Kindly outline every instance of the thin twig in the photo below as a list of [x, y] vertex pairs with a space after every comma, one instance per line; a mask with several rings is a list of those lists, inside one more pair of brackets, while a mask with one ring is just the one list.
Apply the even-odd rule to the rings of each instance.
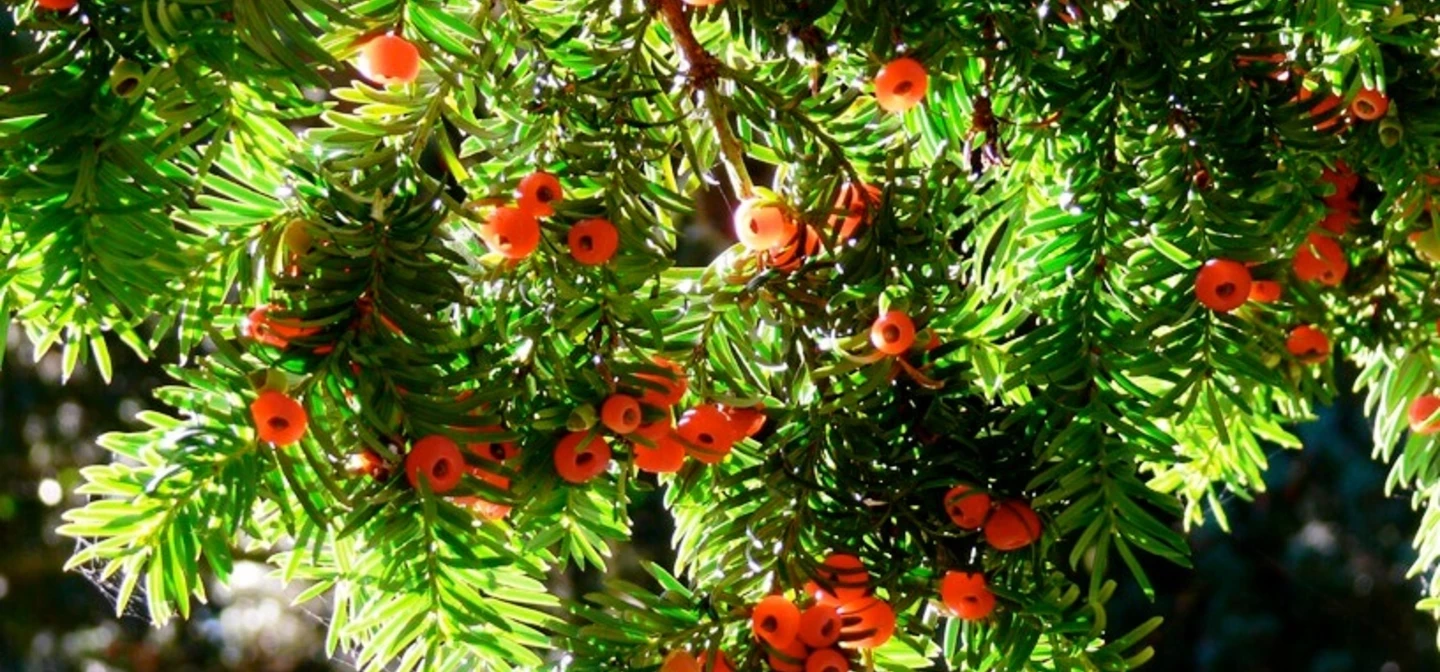
[[680, 0], [654, 0], [654, 6], [674, 38], [687, 66], [691, 84], [703, 95], [703, 102], [713, 123], [720, 148], [730, 173], [733, 186], [743, 199], [754, 196], [754, 186], [744, 162], [744, 149], [732, 131], [729, 120], [729, 110], [716, 89], [720, 62], [704, 48], [694, 34]]

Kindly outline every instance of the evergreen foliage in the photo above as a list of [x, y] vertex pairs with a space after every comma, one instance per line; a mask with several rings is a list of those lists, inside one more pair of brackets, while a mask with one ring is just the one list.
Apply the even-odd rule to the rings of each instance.
[[[13, 8], [36, 47], [0, 101], [0, 304], [42, 352], [62, 347], [67, 373], [87, 362], [109, 377], [109, 333], [144, 357], [165, 342], [182, 353], [143, 432], [103, 436], [114, 462], [85, 469], [87, 504], [60, 531], [82, 541], [72, 561], [119, 583], [119, 607], [142, 596], [156, 624], [187, 615], [209, 571], [224, 581], [236, 549], [267, 552], [285, 579], [313, 582], [303, 599], [332, 596], [329, 650], [355, 652], [361, 669], [658, 669], [670, 651], [726, 650], [738, 669], [762, 669], [772, 651], [751, 636], [750, 608], [768, 593], [801, 597], [832, 551], [858, 555], [899, 622], [893, 639], [854, 654], [854, 669], [1126, 670], [1144, 663], [1157, 618], [1131, 633], [1109, 631], [1104, 604], [1125, 574], [1149, 591], [1141, 556], [1189, 562], [1178, 526], [1221, 515], [1219, 497], [1263, 490], [1264, 445], [1299, 446], [1286, 429], [1335, 393], [1333, 367], [1343, 356], [1360, 368], [1379, 454], [1425, 514], [1415, 574], [1440, 563], [1440, 451], [1410, 402], [1437, 387], [1433, 195], [1440, 186], [1440, 5], [1422, 0], [964, 2], [960, 0], [728, 0], [703, 9], [672, 0], [78, 0]], [[645, 404], [647, 424], [707, 403], [763, 410], [766, 425], [719, 460], [681, 427], [690, 458], [676, 474], [655, 476], [635, 464], [652, 440], [611, 436], [614, 463], [584, 483], [569, 482], [553, 453], [567, 432], [607, 434], [596, 410], [617, 391], [651, 401], [671, 383], [673, 361], [689, 384], [681, 405]], [[677, 567], [649, 567], [659, 591], [618, 581], [575, 603], [547, 593], [546, 572], [565, 566], [604, 567], [629, 530], [632, 494], [659, 488], [676, 522]], [[796, 237], [770, 250], [737, 245], [701, 268], [674, 264], [678, 231], [697, 218], [696, 195], [711, 189], [780, 211]], [[955, 484], [1033, 505], [1044, 525], [1039, 542], [1006, 553], [946, 516]], [[507, 256], [495, 213], [536, 170], [555, 175], [564, 189], [533, 253]], [[1217, 258], [1284, 289], [1279, 299], [1214, 311], [1196, 276]], [[405, 463], [413, 443], [432, 435], [468, 448], [463, 482], [445, 493]], [[949, 570], [983, 572], [999, 601], [987, 618], [964, 622], [940, 606], [939, 580]], [[921, 105], [897, 114], [878, 107], [873, 79], [901, 55], [920, 61], [929, 77]], [[261, 389], [287, 392], [309, 415], [303, 440], [271, 443], [253, 405]], [[418, 79], [381, 85], [367, 43], [389, 32], [412, 42], [422, 62]], [[615, 223], [620, 251], [604, 265], [578, 264], [566, 247], [569, 227], [595, 217]], [[914, 347], [881, 354], [870, 326], [890, 310], [909, 315], [919, 331]], [[1286, 346], [1299, 325], [1318, 327], [1335, 357]], [[1324, 222], [1343, 249], [1339, 267], [1309, 236]], [[492, 462], [483, 452], [504, 441], [519, 445], [518, 457]], [[837, 223], [851, 213], [862, 221], [851, 241]], [[1332, 274], [1307, 281], [1305, 254]], [[1384, 113], [1354, 104], [1377, 91]], [[1440, 592], [1420, 607], [1440, 612]]]

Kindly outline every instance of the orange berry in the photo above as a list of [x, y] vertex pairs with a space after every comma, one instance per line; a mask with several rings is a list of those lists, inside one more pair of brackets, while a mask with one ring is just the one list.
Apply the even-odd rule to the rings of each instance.
[[1307, 240], [1297, 251], [1293, 261], [1293, 269], [1297, 277], [1303, 281], [1317, 281], [1329, 286], [1338, 286], [1343, 280], [1348, 270], [1348, 262], [1340, 245], [1333, 238], [1317, 233], [1307, 234]]
[[701, 668], [699, 660], [692, 654], [683, 650], [675, 650], [666, 656], [659, 672], [700, 672]]
[[1252, 282], [1249, 270], [1239, 262], [1223, 259], [1211, 259], [1204, 264], [1197, 275], [1195, 285], [1196, 296], [1200, 303], [1217, 312], [1228, 313], [1242, 305], [1248, 298]]
[[895, 113], [902, 113], [912, 108], [923, 100], [928, 90], [928, 73], [921, 63], [909, 57], [901, 57], [892, 61], [882, 68], [875, 78], [875, 95], [877, 103], [884, 111]]
[[765, 250], [779, 246], [792, 239], [796, 232], [796, 226], [779, 206], [771, 205], [763, 205], [757, 198], [747, 198], [741, 202], [734, 213], [733, 222], [735, 234], [740, 242], [747, 248], [753, 251]]
[[1319, 227], [1336, 235], [1344, 235], [1347, 231], [1350, 225], [1358, 222], [1358, 218], [1354, 213], [1347, 210], [1339, 209], [1333, 209], [1328, 211], [1319, 223]]
[[[852, 183], [846, 183], [840, 190], [834, 209], [838, 214], [832, 215], [829, 220], [831, 228], [837, 230], [837, 240], [842, 243], [852, 238], [861, 224], [869, 219], [870, 207], [878, 207], [882, 194], [879, 188], [866, 184], [861, 189]], [[865, 196], [868, 196], [871, 203], [867, 206]]]
[[561, 439], [554, 450], [553, 457], [556, 471], [563, 480], [573, 484], [581, 484], [602, 473], [608, 468], [612, 455], [608, 441], [602, 437], [584, 432], [573, 432]]
[[841, 624], [837, 606], [833, 604], [825, 604], [821, 603], [807, 608], [801, 615], [798, 633], [798, 637], [804, 644], [813, 648], [825, 648], [833, 645], [839, 640]]
[[268, 317], [271, 306], [259, 306], [250, 312], [244, 323], [244, 331], [247, 337], [273, 347], [286, 348], [293, 339], [308, 337], [320, 332], [319, 328], [302, 326], [294, 321]]
[[800, 627], [801, 613], [792, 601], [781, 595], [770, 595], [759, 601], [751, 612], [752, 631], [758, 637], [774, 647], [782, 649], [791, 645], [796, 639]]
[[809, 652], [808, 648], [797, 639], [793, 639], [784, 647], [770, 646], [765, 647], [769, 650], [767, 657], [772, 672], [804, 672], [805, 661]]
[[37, 5], [42, 8], [48, 10], [63, 11], [68, 10], [74, 7], [78, 4], [78, 0], [37, 0]]
[[823, 649], [812, 652], [806, 662], [804, 672], [850, 672], [850, 662], [842, 653], [833, 649]]
[[723, 651], [715, 650], [704, 652], [702, 659], [702, 672], [734, 672], [734, 668], [728, 657]]
[[916, 331], [914, 323], [905, 313], [891, 309], [877, 318], [872, 324], [870, 332], [870, 339], [875, 348], [886, 355], [899, 355], [904, 353], [914, 344]]
[[1255, 280], [1252, 283], [1249, 295], [1249, 300], [1259, 303], [1271, 303], [1276, 301], [1280, 298], [1282, 291], [1282, 287], [1278, 282], [1266, 280]]
[[357, 66], [362, 75], [373, 82], [383, 85], [395, 83], [404, 84], [412, 82], [418, 77], [420, 66], [420, 54], [415, 45], [402, 37], [387, 34], [373, 38], [362, 47]]
[[737, 438], [752, 437], [763, 429], [767, 419], [761, 406], [742, 408], [721, 405], [720, 410], [726, 415]]
[[[510, 441], [496, 442], [480, 442], [467, 442], [465, 446], [469, 452], [484, 460], [499, 462], [503, 462], [518, 454], [518, 448], [515, 443]], [[505, 432], [504, 428], [498, 425], [490, 425], [461, 431], [476, 433], [496, 434]]]
[[260, 440], [281, 447], [296, 443], [304, 436], [308, 422], [308, 416], [305, 410], [297, 401], [282, 393], [274, 390], [265, 390], [260, 393], [255, 401], [251, 403], [250, 408]]
[[500, 207], [493, 212], [486, 223], [480, 230], [480, 236], [490, 250], [511, 259], [524, 259], [538, 247], [541, 237], [541, 229], [538, 221], [533, 215], [514, 207]]
[[682, 368], [677, 364], [667, 359], [657, 357], [652, 360], [655, 365], [669, 370], [670, 374], [656, 373], [637, 373], [634, 377], [646, 382], [640, 398], [641, 403], [657, 408], [667, 409], [677, 404], [683, 399], [688, 387], [687, 379]]
[[572, 257], [581, 264], [590, 265], [601, 265], [613, 258], [618, 248], [619, 240], [618, 231], [612, 223], [606, 219], [596, 218], [581, 221], [571, 227], [567, 235], [567, 243]]
[[999, 503], [984, 526], [983, 531], [988, 543], [997, 550], [1010, 551], [1025, 547], [1039, 539], [1042, 532], [1042, 522], [1027, 502], [1016, 500], [1007, 500]]
[[[505, 518], [512, 509], [510, 505], [491, 501], [479, 496], [460, 496], [452, 498], [452, 502], [457, 505], [468, 509], [485, 520], [499, 520]], [[508, 490], [510, 486], [510, 479], [502, 475], [496, 474], [477, 467], [471, 467], [467, 470], [472, 476], [489, 484], [500, 490]]]
[[1337, 94], [1329, 94], [1322, 101], [1310, 109], [1311, 118], [1318, 118], [1335, 109], [1341, 108], [1342, 114], [1318, 122], [1314, 125], [1315, 130], [1323, 132], [1344, 124], [1343, 109], [1343, 100]]
[[636, 430], [641, 425], [641, 406], [636, 398], [623, 394], [612, 394], [603, 403], [600, 410], [601, 420], [606, 427], [618, 434], [628, 434]]
[[863, 562], [856, 556], [844, 553], [831, 553], [816, 570], [816, 576], [819, 583], [819, 589], [834, 599], [825, 601], [837, 601], [844, 602], [865, 597], [869, 591], [870, 576]]
[[890, 639], [895, 629], [896, 617], [890, 605], [880, 599], [872, 597], [864, 597], [842, 604], [839, 609], [842, 625], [841, 647], [850, 648], [877, 648]]
[[682, 0], [683, 3], [694, 7], [707, 7], [717, 5], [723, 0]]
[[675, 473], [683, 466], [685, 455], [685, 448], [676, 438], [672, 424], [668, 420], [641, 426], [630, 435], [635, 464], [640, 470], [652, 473]]
[[1304, 325], [1294, 328], [1287, 339], [1286, 347], [1288, 351], [1303, 363], [1314, 364], [1325, 361], [1329, 356], [1331, 349], [1329, 340], [1324, 333], [1308, 325]]
[[787, 242], [769, 250], [770, 264], [779, 270], [791, 272], [799, 268], [803, 261], [818, 254], [822, 243], [819, 233], [811, 226], [807, 226], [804, 231], [797, 233]]
[[979, 573], [949, 571], [942, 580], [941, 587], [942, 602], [955, 614], [965, 621], [974, 621], [982, 619], [989, 615], [995, 607], [996, 600], [994, 595], [988, 588], [984, 574]]
[[1373, 89], [1362, 89], [1350, 104], [1350, 112], [1356, 117], [1365, 121], [1374, 121], [1384, 117], [1389, 107], [1389, 99], [1382, 93]]
[[705, 404], [687, 411], [681, 418], [676, 427], [676, 435], [682, 439], [692, 457], [706, 464], [716, 464], [730, 453], [737, 438], [729, 420], [716, 404]]
[[557, 177], [544, 171], [535, 171], [521, 180], [516, 190], [517, 208], [533, 217], [547, 217], [554, 214], [553, 203], [563, 201], [563, 190]]
[[1408, 412], [1409, 424], [1412, 432], [1421, 435], [1430, 435], [1440, 432], [1440, 417], [1435, 417], [1440, 409], [1440, 396], [1427, 394], [1416, 398], [1409, 407]]
[[990, 511], [991, 499], [988, 494], [974, 489], [967, 485], [962, 484], [954, 486], [945, 496], [945, 510], [954, 523], [961, 528], [969, 530], [979, 529], [983, 526]]
[[422, 476], [426, 479], [429, 490], [435, 494], [444, 494], [459, 485], [467, 468], [459, 449], [454, 441], [442, 435], [430, 435], [415, 442], [405, 460], [405, 473], [412, 487], [419, 489]]

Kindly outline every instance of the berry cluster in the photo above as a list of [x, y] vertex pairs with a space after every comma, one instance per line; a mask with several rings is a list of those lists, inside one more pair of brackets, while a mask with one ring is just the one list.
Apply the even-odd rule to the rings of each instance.
[[852, 666], [851, 650], [875, 648], [884, 644], [893, 635], [896, 623], [894, 611], [887, 602], [871, 594], [869, 572], [858, 556], [842, 553], [832, 553], [817, 568], [814, 579], [804, 586], [805, 605], [803, 609], [782, 594], [770, 595], [759, 601], [751, 611], [752, 632], [765, 648], [770, 668], [778, 672], [847, 672]]
[[[1337, 238], [1346, 234], [1350, 225], [1360, 220], [1355, 213], [1358, 207], [1354, 194], [1360, 179], [1343, 161], [1323, 171], [1321, 180], [1328, 193], [1321, 197], [1327, 212], [1292, 257], [1291, 266], [1295, 279], [1302, 282], [1315, 282], [1328, 287], [1340, 286], [1350, 268], [1345, 252]], [[1197, 301], [1215, 312], [1228, 313], [1238, 309], [1248, 301], [1263, 304], [1273, 303], [1281, 298], [1282, 286], [1276, 279], [1253, 279], [1251, 269], [1254, 265], [1227, 259], [1211, 259], [1202, 266], [1196, 276], [1195, 289]], [[1313, 325], [1303, 324], [1293, 328], [1286, 341], [1286, 350], [1298, 361], [1305, 364], [1318, 364], [1327, 360], [1332, 352], [1328, 335]]]
[[991, 547], [1001, 551], [1011, 551], [1023, 548], [1037, 541], [1042, 535], [1043, 525], [1032, 507], [1025, 501], [1012, 499], [993, 501], [989, 494], [969, 485], [961, 484], [953, 487], [945, 496], [945, 509], [954, 524], [964, 530], [980, 530]]

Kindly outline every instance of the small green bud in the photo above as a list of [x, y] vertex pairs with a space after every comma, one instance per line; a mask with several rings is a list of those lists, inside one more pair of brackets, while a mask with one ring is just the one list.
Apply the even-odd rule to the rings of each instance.
[[140, 65], [132, 61], [122, 58], [113, 67], [108, 82], [112, 91], [118, 96], [124, 99], [134, 98], [144, 91], [140, 85], [146, 72]]
[[1383, 146], [1387, 148], [1393, 147], [1399, 143], [1403, 136], [1403, 127], [1398, 118], [1392, 116], [1388, 116], [1381, 120], [1379, 127], [1380, 140]]
[[576, 432], [586, 431], [593, 427], [597, 421], [597, 412], [593, 405], [589, 404], [584, 404], [573, 409], [566, 421], [566, 427], [569, 431]]

